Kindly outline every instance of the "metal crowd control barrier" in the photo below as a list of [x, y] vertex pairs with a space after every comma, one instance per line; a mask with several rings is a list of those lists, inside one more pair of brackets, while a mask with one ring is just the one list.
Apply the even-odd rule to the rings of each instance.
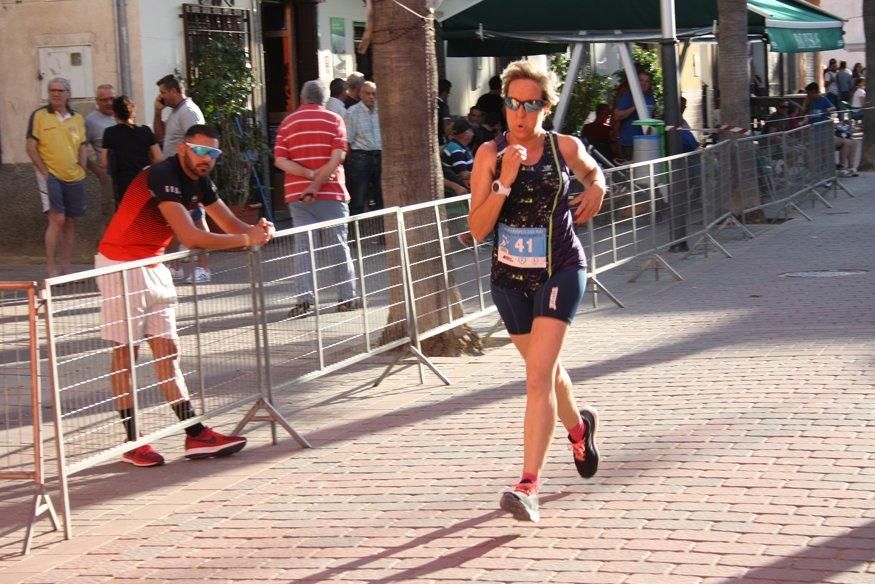
[[268, 386], [275, 392], [285, 391], [303, 382], [335, 371], [379, 354], [411, 344], [406, 274], [403, 268], [403, 245], [399, 225], [399, 208], [394, 207], [355, 216], [277, 232], [273, 240], [259, 252], [260, 275], [258, 280], [265, 307], [262, 312]]
[[[144, 314], [143, 269], [169, 283], [170, 274], [160, 264], [186, 261], [193, 269], [197, 251], [183, 252], [47, 279], [43, 293], [49, 380], [51, 385], [66, 537], [72, 536], [68, 476], [134, 448], [232, 410], [249, 406], [234, 432], [252, 422], [269, 421], [275, 444], [277, 423], [306, 448], [310, 445], [273, 407], [274, 394], [299, 388], [300, 384], [392, 350], [400, 350], [373, 385], [380, 383], [403, 356], [411, 354], [435, 373], [445, 384], [450, 382], [427, 358], [422, 344], [495, 311], [488, 294], [492, 245], [472, 243], [467, 225], [469, 194], [283, 230], [262, 249], [211, 253], [212, 282], [177, 286], [162, 299], [176, 302], [176, 343], [151, 338], [137, 351], [133, 342], [161, 321], [161, 310]], [[729, 255], [713, 236], [728, 222], [737, 222], [731, 211], [732, 157], [737, 159], [740, 185], [754, 190], [756, 201], [749, 209], [794, 204], [815, 187], [835, 181], [831, 127], [825, 123], [785, 133], [721, 143], [702, 151], [606, 170], [608, 192], [602, 211], [579, 231], [589, 259], [594, 306], [601, 291], [622, 307], [620, 300], [598, 280], [601, 273], [637, 261], [642, 263], [631, 282], [648, 269], [665, 269], [682, 280], [661, 254], [677, 242], [693, 242], [691, 251], [712, 246]], [[36, 314], [32, 285], [6, 285], [3, 308], [15, 306], [16, 316], [3, 315], [4, 335], [30, 344], [15, 350], [6, 342], [3, 369], [9, 375], [29, 361], [27, 389], [4, 389], [5, 426], [1, 428], [0, 478], [33, 478], [38, 486], [34, 515], [54, 511], [42, 488], [42, 459], [39, 435]], [[198, 416], [180, 422], [169, 405], [187, 397], [194, 403]], [[137, 440], [129, 443], [119, 412], [128, 409]]]
[[618, 298], [597, 279], [599, 274], [634, 261], [642, 261], [641, 269], [629, 279], [634, 282], [647, 268], [653, 268], [658, 278], [658, 268], [664, 268], [678, 279], [683, 279], [662, 256], [661, 252], [673, 244], [696, 238], [693, 249], [704, 244], [714, 245], [724, 253], [729, 254], [710, 234], [711, 229], [730, 215], [726, 189], [729, 182], [730, 143], [722, 143], [705, 150], [604, 170], [608, 189], [602, 209], [579, 234], [585, 246], [593, 280], [593, 301], [597, 304], [597, 292], [605, 292], [616, 304], [623, 306]]
[[[143, 281], [157, 277], [163, 285], [170, 284], [170, 272], [160, 264], [172, 261], [193, 260], [195, 252], [184, 252], [122, 264], [46, 279], [44, 293], [49, 362], [66, 536], [71, 536], [68, 476], [200, 421], [261, 399], [263, 388], [257, 305], [253, 284], [252, 254], [239, 252], [211, 253], [212, 283], [176, 286], [178, 338], [174, 344], [160, 338], [147, 339], [137, 351], [132, 341], [143, 337], [142, 332], [157, 334], [164, 318], [159, 307], [147, 314], [144, 309], [148, 293]], [[199, 415], [180, 422], [170, 406], [188, 397]], [[128, 443], [119, 410], [131, 408], [130, 423], [139, 439]], [[172, 303], [172, 287], [156, 299]]]
[[834, 125], [832, 121], [825, 121], [781, 133], [773, 133], [738, 139], [736, 145], [738, 179], [741, 191], [745, 196], [743, 218], [753, 211], [762, 210], [773, 218], [787, 213], [789, 209], [793, 209], [807, 219], [812, 220], [800, 207], [800, 203], [807, 198], [823, 203], [827, 208], [832, 206], [816, 189], [821, 186], [840, 188], [852, 196], [837, 180], [834, 161], [835, 155]]
[[45, 489], [39, 347], [36, 282], [0, 282], [0, 335], [3, 357], [0, 363], [0, 459], [0, 480], [21, 480], [34, 481], [34, 490], [22, 553], [29, 553], [32, 539], [34, 523], [43, 514], [48, 513], [55, 530], [59, 529], [59, 522], [52, 502]]

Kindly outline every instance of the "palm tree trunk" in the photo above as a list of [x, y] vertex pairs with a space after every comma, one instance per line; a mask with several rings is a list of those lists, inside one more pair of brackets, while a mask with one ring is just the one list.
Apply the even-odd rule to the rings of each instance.
[[[875, 110], [864, 110], [862, 156], [860, 166], [861, 170], [870, 170], [875, 169]], [[866, 64], [875, 64], [875, 2], [869, 1], [863, 2], [864, 33], [866, 41]], [[872, 87], [864, 105], [866, 107], [871, 107], [875, 102], [871, 96], [875, 94], [875, 87]]]
[[[435, 47], [434, 18], [425, 0], [372, 0], [372, 45], [382, 139], [382, 177], [383, 199], [386, 206], [403, 206], [443, 197], [443, 185], [437, 138], [437, 65]], [[420, 331], [431, 329], [461, 315], [460, 296], [451, 277], [448, 287], [442, 276], [442, 265], [436, 253], [438, 232], [432, 209], [416, 214], [407, 214], [407, 255], [414, 272], [417, 323]], [[422, 348], [429, 354], [458, 354], [472, 338], [463, 327], [458, 328], [437, 337]], [[400, 282], [392, 282], [393, 314], [389, 314], [389, 322], [399, 322], [404, 308], [400, 301]], [[394, 249], [391, 235], [386, 244]], [[479, 346], [479, 340], [474, 337], [474, 350]]]
[[[751, 128], [747, 32], [747, 0], [718, 0], [718, 36], [719, 60], [718, 69], [720, 93], [720, 116], [721, 124], [745, 128]], [[745, 207], [756, 205], [757, 188], [748, 188], [739, 181], [739, 173], [736, 167], [737, 161], [733, 156], [732, 210], [734, 214], [740, 215]], [[722, 132], [722, 138], [734, 140], [738, 135], [731, 132]]]

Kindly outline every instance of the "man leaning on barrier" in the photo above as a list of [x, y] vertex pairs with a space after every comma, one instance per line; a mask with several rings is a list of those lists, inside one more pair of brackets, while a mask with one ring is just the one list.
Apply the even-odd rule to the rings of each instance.
[[[217, 196], [216, 190], [209, 176], [221, 152], [216, 131], [204, 125], [194, 125], [185, 133], [184, 140], [177, 145], [176, 154], [141, 171], [129, 186], [98, 247], [94, 265], [98, 268], [154, 257], [161, 257], [174, 235], [189, 249], [227, 249], [265, 244], [273, 234], [273, 224], [262, 218], [255, 226], [239, 221]], [[111, 387], [129, 442], [137, 439], [133, 413], [130, 338], [134, 342], [133, 353], [136, 359], [139, 341], [145, 339], [153, 352], [161, 391], [181, 421], [196, 416], [178, 361], [179, 354], [176, 320], [177, 295], [169, 269], [163, 262], [127, 270], [128, 303], [131, 313], [126, 319], [122, 272], [97, 277], [101, 298], [102, 338], [113, 342]], [[244, 437], [224, 436], [199, 423], [186, 427], [185, 456], [190, 459], [229, 455], [241, 450], [247, 444]], [[149, 444], [124, 453], [123, 460], [136, 466], [154, 466], [163, 464], [164, 460]], [[197, 205], [203, 205], [207, 213], [225, 233], [219, 234], [202, 231], [195, 226], [189, 213]]]

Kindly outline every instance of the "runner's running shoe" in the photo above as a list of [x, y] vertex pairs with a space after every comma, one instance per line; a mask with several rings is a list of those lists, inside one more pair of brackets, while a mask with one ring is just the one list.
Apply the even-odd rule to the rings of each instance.
[[500, 508], [509, 513], [516, 519], [520, 521], [529, 521], [537, 523], [540, 519], [538, 504], [538, 484], [530, 482], [521, 482], [516, 485], [513, 491], [507, 491], [503, 493], [500, 502]]
[[589, 478], [595, 475], [598, 469], [599, 455], [596, 439], [597, 428], [598, 424], [598, 414], [596, 409], [590, 406], [586, 406], [578, 411], [585, 425], [585, 429], [583, 439], [579, 442], [573, 442], [570, 435], [568, 437], [571, 443], [569, 447], [572, 451], [576, 468], [581, 477], [585, 478]]

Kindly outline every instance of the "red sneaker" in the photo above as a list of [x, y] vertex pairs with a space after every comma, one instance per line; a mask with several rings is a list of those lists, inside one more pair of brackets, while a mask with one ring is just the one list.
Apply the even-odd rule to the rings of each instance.
[[124, 453], [122, 457], [123, 462], [129, 463], [139, 467], [144, 467], [159, 466], [164, 464], [164, 459], [151, 445], [147, 444]]
[[237, 436], [225, 436], [206, 426], [197, 436], [193, 437], [187, 435], [185, 441], [185, 450], [184, 457], [191, 459], [196, 459], [212, 457], [221, 457], [228, 456], [240, 451], [246, 446], [247, 440], [245, 437]]

